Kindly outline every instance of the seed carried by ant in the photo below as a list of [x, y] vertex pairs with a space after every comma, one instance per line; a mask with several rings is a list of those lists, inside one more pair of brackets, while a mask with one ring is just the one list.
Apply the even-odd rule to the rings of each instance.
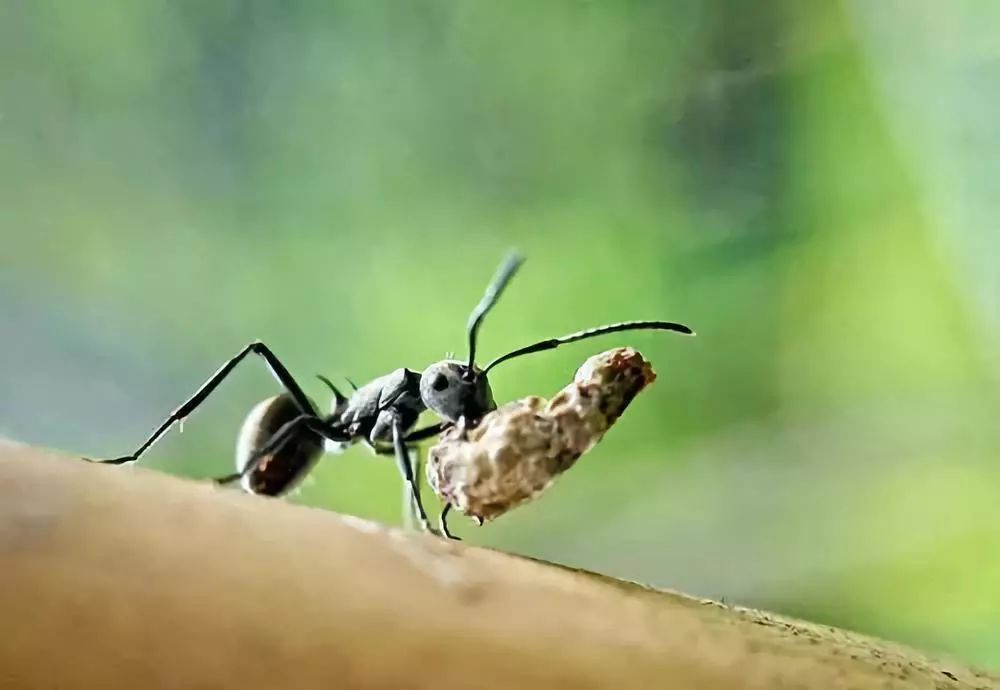
[[[474, 426], [458, 424], [443, 432], [438, 443], [430, 448], [427, 463], [427, 477], [432, 488], [444, 502], [480, 522], [492, 520], [537, 497], [599, 441], [640, 391], [655, 380], [656, 376], [650, 364], [634, 349], [626, 347], [609, 350], [589, 358], [578, 370], [573, 382], [548, 401], [534, 395], [506, 404], [487, 414]], [[443, 514], [441, 528], [447, 535], [447, 526]]]

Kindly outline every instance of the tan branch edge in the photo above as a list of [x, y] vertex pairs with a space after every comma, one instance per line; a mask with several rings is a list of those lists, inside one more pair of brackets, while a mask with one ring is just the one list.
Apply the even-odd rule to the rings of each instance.
[[92, 465], [42, 450], [10, 445], [0, 447], [0, 689], [231, 688], [465, 690], [479, 688], [720, 688], [1000, 688], [1000, 677], [929, 657], [897, 645], [755, 611], [733, 608], [491, 551], [408, 533], [328, 512], [240, 494], [146, 470]]

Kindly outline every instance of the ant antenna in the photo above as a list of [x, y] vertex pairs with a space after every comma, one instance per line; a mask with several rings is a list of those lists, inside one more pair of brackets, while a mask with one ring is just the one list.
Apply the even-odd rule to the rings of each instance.
[[469, 352], [467, 368], [470, 376], [475, 359], [478, 330], [483, 319], [496, 303], [504, 289], [525, 259], [515, 252], [510, 254], [500, 266], [482, 298], [470, 315], [467, 325], [467, 330], [469, 342]]
[[524, 355], [542, 351], [554, 349], [562, 345], [598, 336], [625, 331], [636, 330], [663, 330], [672, 331], [687, 335], [695, 335], [694, 331], [685, 325], [673, 322], [659, 321], [627, 321], [588, 329], [556, 338], [547, 339], [515, 350], [496, 358], [483, 369], [483, 376], [499, 363]]

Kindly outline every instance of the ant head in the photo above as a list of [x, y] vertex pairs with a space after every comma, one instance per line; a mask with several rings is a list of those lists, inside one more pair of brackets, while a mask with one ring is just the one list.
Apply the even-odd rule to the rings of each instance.
[[425, 406], [446, 421], [457, 422], [460, 417], [477, 420], [497, 407], [485, 372], [474, 366], [470, 368], [466, 363], [454, 360], [445, 360], [429, 366], [421, 375], [420, 394]]

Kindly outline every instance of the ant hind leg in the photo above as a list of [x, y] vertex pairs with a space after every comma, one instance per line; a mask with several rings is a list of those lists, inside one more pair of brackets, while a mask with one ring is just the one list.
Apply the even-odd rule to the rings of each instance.
[[303, 414], [316, 416], [316, 411], [303, 391], [287, 369], [267, 346], [259, 341], [254, 341], [246, 346], [224, 364], [189, 398], [172, 412], [132, 454], [99, 461], [86, 458], [90, 462], [118, 465], [135, 462], [175, 424], [180, 422], [196, 410], [229, 375], [246, 356], [252, 353], [258, 355], [264, 360], [272, 374], [284, 388]]

